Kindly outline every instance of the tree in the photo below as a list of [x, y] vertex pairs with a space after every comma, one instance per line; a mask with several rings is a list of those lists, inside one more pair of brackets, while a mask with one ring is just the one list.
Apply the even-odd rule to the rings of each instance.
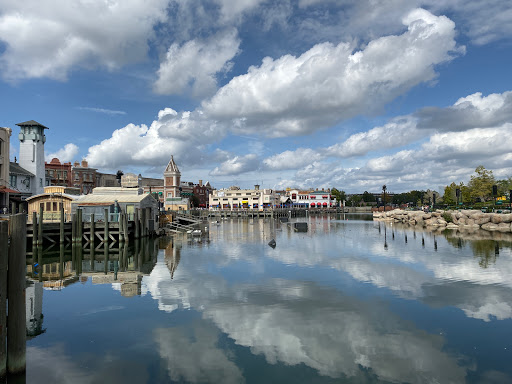
[[375, 199], [374, 195], [368, 192], [369, 191], [364, 191], [362, 197], [363, 201], [366, 202], [374, 202], [375, 200]]
[[358, 205], [363, 201], [362, 196], [355, 194], [353, 195], [351, 195], [348, 200], [348, 203], [353, 206]]
[[512, 177], [508, 177], [507, 179], [498, 180], [497, 179], [496, 184], [498, 187], [498, 194], [499, 196], [508, 195], [510, 190], [512, 189]]
[[478, 166], [475, 170], [476, 175], [472, 175], [468, 184], [471, 199], [479, 199], [482, 201], [486, 201], [492, 199], [492, 186], [496, 184], [496, 182], [492, 172], [487, 170], [482, 166]]
[[334, 188], [332, 188], [331, 191], [331, 195], [335, 197], [337, 202], [341, 205], [346, 198], [346, 196], [345, 191], [339, 191], [338, 189]]

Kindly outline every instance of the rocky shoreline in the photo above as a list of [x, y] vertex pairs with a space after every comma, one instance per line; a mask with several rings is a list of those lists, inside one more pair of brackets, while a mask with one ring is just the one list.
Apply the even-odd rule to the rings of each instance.
[[434, 212], [412, 211], [407, 211], [396, 209], [396, 210], [385, 212], [374, 212], [373, 216], [374, 220], [387, 221], [403, 223], [415, 226], [444, 229], [467, 230], [477, 230], [479, 229], [491, 232], [512, 233], [512, 214], [490, 213], [484, 213], [478, 210], [469, 210], [451, 211], [437, 210]]

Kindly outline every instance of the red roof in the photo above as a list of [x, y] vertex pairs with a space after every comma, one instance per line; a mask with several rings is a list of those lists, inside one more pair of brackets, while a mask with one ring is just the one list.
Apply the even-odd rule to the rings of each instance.
[[6, 187], [0, 187], [0, 193], [7, 193], [20, 194], [20, 192], [16, 190], [11, 189]]

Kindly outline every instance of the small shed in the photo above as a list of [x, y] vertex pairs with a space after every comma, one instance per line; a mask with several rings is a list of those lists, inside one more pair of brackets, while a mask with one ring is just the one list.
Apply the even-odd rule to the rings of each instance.
[[59, 192], [45, 192], [45, 193], [32, 196], [26, 199], [28, 206], [28, 220], [31, 221], [33, 216], [33, 212], [39, 214], [41, 207], [43, 211], [43, 221], [60, 221], [60, 214], [61, 208], [64, 208], [65, 221], [69, 221], [71, 213], [71, 202], [77, 199], [80, 196]]
[[116, 221], [118, 213], [123, 213], [127, 214], [129, 220], [133, 220], [134, 216], [135, 210], [149, 208], [150, 210], [150, 215], [146, 220], [154, 220], [153, 223], [157, 222], [158, 208], [158, 203], [151, 194], [138, 194], [143, 190], [136, 188], [132, 188], [102, 187], [93, 189], [93, 193], [81, 196], [72, 202], [72, 213], [75, 213], [78, 208], [82, 209], [82, 214], [85, 220], [89, 222], [91, 213], [95, 215], [95, 220], [104, 220], [104, 213], [106, 208], [112, 214], [108, 221]]

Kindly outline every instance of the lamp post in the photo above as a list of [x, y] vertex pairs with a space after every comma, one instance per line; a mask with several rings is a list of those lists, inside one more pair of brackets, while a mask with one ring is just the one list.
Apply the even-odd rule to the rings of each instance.
[[382, 188], [383, 192], [384, 212], [386, 211], [386, 189], [387, 189], [386, 185], [383, 185]]

